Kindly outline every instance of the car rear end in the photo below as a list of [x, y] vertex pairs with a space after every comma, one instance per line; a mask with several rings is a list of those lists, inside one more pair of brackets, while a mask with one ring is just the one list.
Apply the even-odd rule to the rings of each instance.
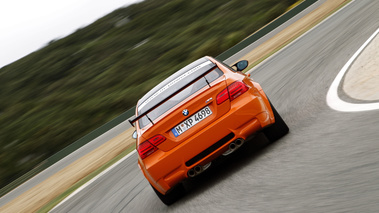
[[[150, 92], [139, 101], [137, 109], [137, 115], [138, 120], [136, 127], [138, 136], [137, 143], [137, 148], [139, 155], [138, 163], [142, 171], [153, 187], [162, 194], [166, 194], [171, 188], [188, 177], [193, 177], [207, 168], [213, 160], [222, 155], [229, 154], [241, 145], [247, 138], [263, 128], [275, 122], [274, 116], [267, 98], [259, 85], [244, 74], [233, 70], [212, 58], [206, 57], [199, 60], [177, 75], [155, 88], [155, 92]], [[210, 69], [205, 71], [200, 68], [196, 72], [204, 72], [204, 77], [200, 75], [196, 81], [191, 82], [175, 91], [175, 85], [167, 86], [195, 68], [200, 66], [199, 64], [211, 64], [202, 68]], [[152, 103], [148, 113], [142, 109]], [[158, 97], [164, 92], [162, 88], [166, 88], [166, 96]], [[183, 86], [179, 79], [176, 83]], [[157, 101], [152, 104], [154, 97]], [[147, 115], [138, 117], [145, 113]]]

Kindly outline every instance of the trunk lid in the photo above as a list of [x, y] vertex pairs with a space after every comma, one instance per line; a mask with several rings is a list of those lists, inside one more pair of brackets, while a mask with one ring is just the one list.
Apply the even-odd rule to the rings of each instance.
[[[184, 90], [183, 93], [191, 94], [185, 98], [185, 99], [169, 109], [159, 117], [153, 121], [154, 125], [149, 125], [142, 129], [145, 138], [149, 138], [159, 134], [163, 135], [166, 139], [163, 143], [158, 146], [159, 149], [167, 152], [188, 139], [228, 112], [230, 109], [230, 100], [226, 101], [219, 105], [217, 103], [216, 99], [217, 95], [227, 87], [226, 81], [222, 71], [217, 68], [213, 71], [204, 77], [208, 80], [203, 78]], [[175, 96], [167, 101], [167, 105], [179, 98]], [[196, 89], [199, 85], [203, 85], [200, 89]], [[195, 90], [195, 93], [189, 92], [191, 90]], [[164, 108], [165, 103], [160, 106]], [[180, 92], [178, 96], [182, 95]]]

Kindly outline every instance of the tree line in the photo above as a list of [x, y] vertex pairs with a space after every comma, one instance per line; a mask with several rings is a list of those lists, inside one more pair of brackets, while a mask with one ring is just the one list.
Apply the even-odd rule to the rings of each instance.
[[85, 27], [64, 38], [51, 41], [46, 46], [15, 62], [0, 69], [0, 186], [2, 187], [66, 146], [135, 105], [138, 99], [151, 88], [174, 72], [192, 61], [205, 55], [216, 56], [234, 45], [286, 11], [297, 0], [191, 0], [146, 0], [140, 3], [116, 10]]

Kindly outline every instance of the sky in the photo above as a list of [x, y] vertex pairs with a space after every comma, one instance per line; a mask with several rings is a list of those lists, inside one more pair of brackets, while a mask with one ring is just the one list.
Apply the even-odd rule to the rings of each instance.
[[142, 1], [143, 0], [0, 0], [0, 68], [21, 58], [41, 48], [53, 40], [64, 37], [74, 32], [78, 29], [84, 27], [118, 8]]

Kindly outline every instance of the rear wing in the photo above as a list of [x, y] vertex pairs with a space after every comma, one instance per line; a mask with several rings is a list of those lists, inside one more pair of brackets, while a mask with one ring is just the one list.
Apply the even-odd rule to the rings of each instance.
[[[134, 127], [134, 123], [143, 117], [146, 116], [150, 122], [154, 125], [153, 121], [146, 115], [173, 97], [200, 79], [204, 77], [218, 66], [212, 62], [207, 59], [206, 61], [192, 68], [175, 78], [171, 81], [164, 85], [160, 88], [148, 98], [141, 103], [141, 105], [136, 108], [137, 112], [140, 112], [143, 107], [143, 112], [137, 116], [133, 117], [129, 120], [130, 124]], [[158, 101], [155, 99], [159, 95], [162, 97], [158, 98], [162, 101]], [[179, 82], [184, 83], [180, 86], [176, 85]], [[210, 86], [209, 82], [206, 80], [209, 86]], [[173, 88], [174, 84], [176, 88]]]

